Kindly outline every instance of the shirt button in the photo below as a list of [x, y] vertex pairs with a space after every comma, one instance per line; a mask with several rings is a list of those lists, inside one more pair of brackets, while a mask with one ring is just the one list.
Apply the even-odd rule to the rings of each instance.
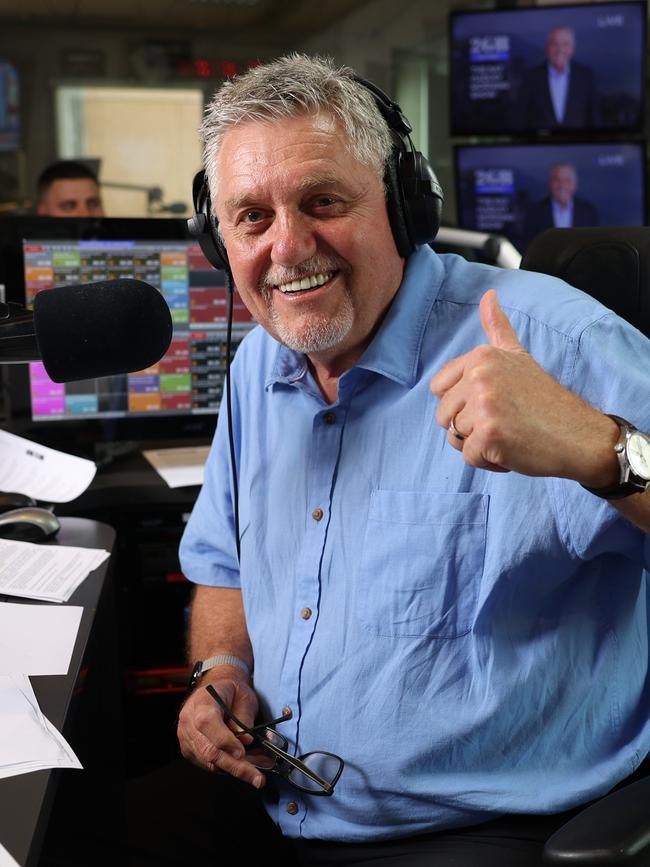
[[285, 706], [282, 710], [282, 715], [286, 720], [291, 719], [293, 715], [292, 710], [289, 706]]
[[312, 610], [308, 607], [306, 607], [302, 609], [301, 614], [302, 619], [307, 620], [309, 620], [312, 615]]
[[331, 425], [336, 422], [336, 416], [334, 412], [326, 412], [323, 417], [324, 424]]
[[323, 517], [323, 510], [319, 508], [317, 508], [312, 511], [312, 518], [317, 521], [320, 521]]
[[287, 812], [291, 815], [295, 815], [298, 813], [299, 809], [298, 804], [292, 801], [287, 804]]

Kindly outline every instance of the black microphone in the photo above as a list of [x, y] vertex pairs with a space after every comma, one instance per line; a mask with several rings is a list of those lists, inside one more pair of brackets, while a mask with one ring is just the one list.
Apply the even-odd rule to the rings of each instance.
[[170, 311], [163, 297], [155, 288], [143, 281], [134, 279], [118, 279], [85, 284], [65, 286], [39, 292], [35, 297], [33, 313], [17, 304], [0, 304], [0, 363], [24, 362], [42, 360], [48, 376], [58, 383], [108, 376], [141, 370], [157, 362], [169, 348], [173, 329]]

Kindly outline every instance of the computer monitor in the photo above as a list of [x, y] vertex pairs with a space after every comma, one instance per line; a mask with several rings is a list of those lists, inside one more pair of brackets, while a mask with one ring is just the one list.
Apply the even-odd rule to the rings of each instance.
[[605, 131], [638, 131], [642, 128], [645, 85], [646, 2], [593, 3], [454, 13], [450, 17], [450, 122], [452, 134], [531, 133], [544, 130], [553, 133]]
[[[226, 360], [227, 292], [224, 273], [211, 268], [196, 242], [188, 236], [185, 220], [132, 220], [112, 219], [86, 220], [39, 218], [4, 220], [0, 225], [0, 279], [7, 285], [9, 299], [30, 305], [38, 292], [58, 286], [132, 277], [146, 281], [160, 291], [172, 312], [173, 336], [169, 350], [158, 363], [143, 371], [64, 384], [52, 383], [41, 363], [5, 366], [9, 382], [9, 428], [46, 444], [66, 443], [69, 450], [85, 451], [91, 444], [119, 439], [154, 440], [208, 439], [212, 434], [222, 398]], [[255, 323], [236, 294], [233, 319], [233, 350]]]
[[644, 145], [639, 142], [586, 143], [459, 146], [454, 149], [459, 227], [504, 235], [522, 252], [535, 235], [552, 226], [644, 225], [646, 216], [645, 161]]

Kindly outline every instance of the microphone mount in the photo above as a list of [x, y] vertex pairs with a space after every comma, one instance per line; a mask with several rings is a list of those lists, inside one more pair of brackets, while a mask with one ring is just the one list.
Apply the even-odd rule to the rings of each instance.
[[144, 192], [147, 196], [147, 212], [148, 216], [152, 216], [163, 213], [184, 214], [188, 209], [186, 204], [182, 202], [178, 202], [164, 203], [164, 190], [159, 186], [153, 186], [107, 181], [101, 181], [102, 187], [131, 191]]
[[33, 313], [20, 305], [10, 302], [0, 302], [0, 327], [2, 331], [2, 338], [4, 345], [11, 347], [11, 363], [29, 362], [36, 360], [36, 354], [34, 350], [34, 344], [36, 339]]

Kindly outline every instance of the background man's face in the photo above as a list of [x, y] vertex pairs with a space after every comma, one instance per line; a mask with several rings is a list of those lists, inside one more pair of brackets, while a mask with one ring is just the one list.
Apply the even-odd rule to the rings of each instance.
[[37, 209], [39, 215], [58, 217], [100, 217], [104, 215], [99, 187], [94, 181], [88, 178], [76, 178], [74, 179], [60, 179], [53, 182], [48, 189], [39, 203]]
[[549, 178], [549, 185], [552, 198], [556, 200], [562, 207], [566, 207], [572, 199], [577, 189], [577, 176], [572, 167], [568, 166], [556, 166], [551, 170]]
[[575, 41], [572, 30], [568, 29], [558, 28], [550, 32], [546, 44], [546, 52], [548, 61], [558, 72], [562, 72], [571, 61], [575, 47]]

